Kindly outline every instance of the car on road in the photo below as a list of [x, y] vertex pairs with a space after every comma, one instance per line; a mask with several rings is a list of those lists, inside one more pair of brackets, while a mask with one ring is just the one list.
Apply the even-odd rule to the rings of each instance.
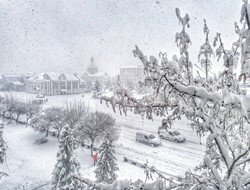
[[159, 129], [158, 132], [160, 138], [163, 139], [169, 140], [172, 141], [179, 143], [187, 141], [186, 140], [186, 138], [182, 135], [181, 135], [179, 131], [176, 130], [172, 131], [168, 131], [164, 129]]
[[155, 135], [151, 133], [137, 132], [136, 135], [136, 140], [137, 142], [146, 144], [152, 146], [157, 146], [161, 145], [161, 140], [155, 136]]

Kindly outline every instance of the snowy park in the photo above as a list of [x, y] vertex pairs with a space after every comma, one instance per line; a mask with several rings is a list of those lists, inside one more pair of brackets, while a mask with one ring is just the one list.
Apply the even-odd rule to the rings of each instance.
[[[163, 171], [165, 176], [171, 178], [172, 176], [179, 177], [183, 176], [187, 170], [195, 168], [197, 162], [201, 162], [203, 154], [205, 150], [205, 146], [199, 144], [199, 137], [195, 134], [187, 126], [183, 127], [187, 121], [179, 121], [175, 128], [180, 130], [189, 140], [182, 144], [164, 140], [161, 147], [153, 147], [143, 144], [136, 143], [135, 133], [139, 131], [143, 131], [157, 134], [157, 130], [161, 123], [161, 117], [157, 118], [153, 121], [149, 120], [142, 120], [140, 116], [131, 113], [127, 116], [116, 114], [104, 104], [100, 104], [99, 100], [91, 98], [91, 94], [86, 94], [83, 98], [81, 95], [61, 96], [54, 96], [48, 97], [48, 103], [44, 104], [43, 109], [55, 106], [66, 106], [66, 102], [75, 100], [92, 106], [89, 108], [93, 111], [97, 110], [109, 113], [117, 120], [115, 126], [119, 131], [119, 139], [116, 143], [116, 153], [120, 170], [118, 173], [120, 179], [130, 179], [134, 181], [140, 178], [144, 173], [144, 169], [134, 165], [124, 162], [124, 156], [130, 159], [144, 164], [148, 162], [149, 166], [155, 166], [158, 170]], [[50, 176], [56, 163], [56, 155], [58, 147], [58, 141], [56, 137], [50, 136], [47, 143], [41, 144], [35, 144], [35, 141], [45, 135], [35, 131], [31, 127], [24, 124], [15, 124], [14, 120], [10, 125], [6, 119], [6, 126], [4, 129], [4, 138], [7, 144], [9, 152], [7, 156], [7, 165], [2, 169], [11, 175], [7, 178], [3, 178], [1, 185], [6, 189], [12, 189], [24, 186], [36, 188], [42, 185], [47, 185], [50, 180]], [[76, 152], [76, 156], [82, 167], [80, 170], [84, 177], [94, 178], [94, 165], [88, 149], [84, 147], [79, 147]], [[21, 97], [22, 100], [34, 98], [36, 95], [28, 95], [25, 93], [12, 93], [16, 97]], [[39, 174], [35, 173], [39, 170]]]
[[25, 1], [4, 0], [0, 3], [1, 23], [0, 42], [1, 46], [0, 55], [0, 190], [250, 190], [250, 5], [248, 0], [226, 2], [185, 0], [129, 1], [87, 1], [77, 0], [73, 2], [65, 0]]

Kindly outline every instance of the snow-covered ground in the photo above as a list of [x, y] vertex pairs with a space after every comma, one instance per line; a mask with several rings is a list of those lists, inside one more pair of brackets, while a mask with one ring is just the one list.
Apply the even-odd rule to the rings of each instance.
[[[199, 144], [199, 139], [193, 131], [188, 127], [185, 119], [177, 122], [174, 128], [178, 130], [187, 137], [187, 142], [183, 143], [178, 143], [162, 140], [162, 146], [158, 147], [152, 147], [142, 144], [136, 143], [135, 138], [136, 131], [144, 131], [156, 134], [158, 126], [161, 126], [161, 118], [156, 117], [153, 121], [149, 120], [144, 120], [138, 115], [129, 112], [127, 116], [123, 116], [113, 113], [112, 108], [107, 108], [105, 104], [100, 104], [99, 100], [92, 98], [90, 94], [86, 94], [85, 97], [78, 95], [52, 96], [48, 96], [49, 101], [44, 106], [44, 108], [52, 106], [65, 106], [67, 101], [80, 100], [90, 107], [92, 111], [97, 110], [107, 112], [113, 115], [116, 120], [116, 126], [120, 132], [120, 137], [116, 145], [116, 151], [118, 158], [118, 165], [120, 169], [118, 173], [120, 179], [128, 179], [135, 180], [142, 176], [144, 172], [141, 168], [123, 162], [123, 156], [145, 163], [148, 161], [149, 165], [153, 165], [159, 170], [164, 171], [164, 175], [183, 176], [188, 169], [192, 169], [202, 161], [203, 155], [205, 150], [205, 146]], [[34, 144], [34, 140], [42, 136], [30, 128], [23, 125], [16, 125], [12, 124], [6, 126], [4, 130], [4, 136], [8, 144], [7, 161], [8, 168], [3, 168], [11, 175], [0, 182], [0, 189], [12, 189], [20, 184], [24, 184], [31, 181], [38, 184], [45, 183], [50, 180], [52, 171], [56, 162], [56, 155], [58, 147], [57, 139], [49, 137], [49, 142], [39, 145]], [[81, 172], [83, 176], [94, 178], [94, 167], [88, 150], [81, 148], [77, 151], [77, 156], [82, 168]], [[35, 95], [23, 93], [17, 93], [16, 97], [25, 99], [35, 97]]]
[[[49, 141], [46, 143], [38, 145], [33, 143], [35, 140], [41, 138], [41, 134], [37, 133], [31, 128], [24, 125], [18, 125], [14, 124], [9, 124], [5, 126], [4, 131], [4, 138], [6, 141], [8, 146], [7, 157], [7, 163], [1, 166], [1, 171], [4, 171], [8, 173], [9, 177], [2, 178], [0, 185], [0, 190], [13, 190], [14, 188], [28, 184], [37, 184], [37, 186], [49, 183], [52, 176], [52, 172], [56, 163], [56, 154], [58, 150], [58, 144], [57, 139], [53, 137], [49, 137]], [[92, 178], [96, 177], [93, 172], [94, 168], [89, 149], [79, 148], [76, 153], [77, 158], [81, 164], [81, 173], [85, 176]], [[120, 170], [118, 174], [121, 179], [137, 179], [142, 176], [144, 171], [142, 169], [123, 162], [123, 157], [118, 154], [118, 162]]]

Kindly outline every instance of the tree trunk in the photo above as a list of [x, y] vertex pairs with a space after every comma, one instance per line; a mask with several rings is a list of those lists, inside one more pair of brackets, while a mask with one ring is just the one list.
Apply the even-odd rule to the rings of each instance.
[[48, 137], [49, 129], [47, 129], [46, 132], [46, 137]]
[[27, 117], [26, 122], [26, 128], [28, 125], [29, 117], [28, 119]]
[[91, 158], [93, 155], [93, 143], [91, 143], [90, 148], [91, 154]]
[[9, 119], [9, 123], [12, 123], [12, 113], [10, 113]]
[[18, 120], [20, 116], [21, 115], [17, 115], [16, 120], [16, 124], [18, 124]]
[[205, 65], [206, 73], [206, 81], [208, 77], [208, 72], [207, 59], [206, 60], [206, 67]]

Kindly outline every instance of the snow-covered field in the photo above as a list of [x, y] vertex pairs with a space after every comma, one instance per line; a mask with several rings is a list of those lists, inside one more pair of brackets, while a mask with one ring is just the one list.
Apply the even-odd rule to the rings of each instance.
[[[181, 144], [164, 140], [163, 139], [161, 147], [152, 147], [142, 144], [136, 143], [135, 138], [136, 131], [144, 131], [156, 134], [158, 126], [160, 126], [162, 118], [156, 118], [152, 121], [144, 120], [138, 115], [131, 113], [127, 116], [123, 116], [113, 113], [112, 108], [107, 108], [105, 104], [100, 105], [99, 100], [91, 98], [91, 94], [86, 94], [85, 97], [78, 95], [52, 96], [48, 96], [48, 103], [44, 104], [44, 108], [52, 106], [65, 106], [67, 101], [76, 100], [80, 100], [90, 107], [92, 111], [97, 110], [107, 112], [113, 115], [116, 120], [116, 126], [120, 132], [120, 137], [116, 145], [116, 151], [118, 159], [118, 165], [120, 169], [118, 173], [120, 179], [128, 179], [135, 180], [142, 176], [144, 172], [141, 168], [135, 166], [128, 163], [123, 162], [123, 156], [145, 163], [148, 161], [149, 165], [153, 165], [159, 170], [163, 171], [166, 176], [183, 176], [188, 169], [192, 169], [202, 161], [203, 155], [205, 150], [205, 146], [199, 144], [199, 139], [193, 131], [188, 127], [185, 119], [178, 121], [174, 128], [179, 129], [181, 133], [186, 136], [187, 142]], [[58, 145], [56, 138], [50, 137], [48, 142], [40, 145], [34, 144], [34, 140], [42, 136], [29, 127], [26, 128], [24, 125], [15, 125], [13, 121], [13, 124], [7, 125], [4, 130], [4, 136], [8, 144], [7, 159], [7, 166], [5, 166], [4, 171], [8, 172], [10, 176], [3, 179], [0, 183], [0, 189], [13, 189], [20, 184], [24, 184], [30, 182], [39, 184], [48, 183], [51, 178], [52, 171], [56, 162], [56, 156]], [[95, 176], [93, 172], [94, 168], [90, 155], [90, 150], [79, 148], [77, 152], [77, 157], [81, 164], [81, 172], [83, 176], [87, 176], [91, 178]], [[17, 93], [16, 97], [25, 99], [34, 97], [35, 95], [23, 93]]]

